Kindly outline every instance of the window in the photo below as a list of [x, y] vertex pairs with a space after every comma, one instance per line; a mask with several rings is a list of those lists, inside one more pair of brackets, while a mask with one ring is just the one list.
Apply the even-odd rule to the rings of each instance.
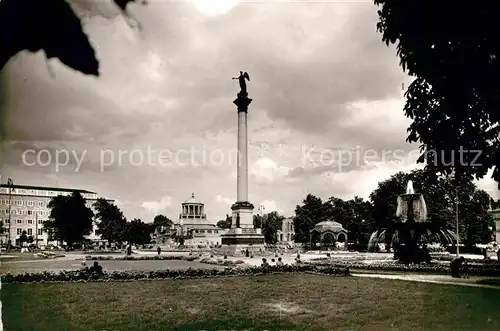
[[38, 205], [37, 203], [38, 207], [43, 207], [43, 202], [42, 201], [38, 201]]
[[27, 220], [28, 225], [29, 224], [33, 224], [33, 220]]
[[30, 227], [27, 231], [27, 235], [30, 236], [34, 233], [33, 232], [31, 228]]
[[22, 224], [22, 220], [19, 220], [18, 218], [17, 223], [18, 224]]
[[32, 215], [33, 213], [33, 211], [32, 210], [28, 210], [27, 213], [28, 215]]
[[43, 235], [43, 229], [38, 229], [37, 233], [38, 231], [38, 235]]
[[32, 207], [34, 203], [32, 202], [34, 201], [27, 201], [27, 205], [31, 207]]
[[4, 224], [9, 224], [9, 220], [7, 218], [4, 222]]
[[16, 231], [17, 235], [21, 235], [22, 233], [22, 229], [20, 228], [15, 229], [18, 231]]
[[7, 205], [9, 205], [9, 200], [4, 200], [4, 204]]
[[43, 220], [39, 219], [38, 220], [38, 224], [43, 224]]

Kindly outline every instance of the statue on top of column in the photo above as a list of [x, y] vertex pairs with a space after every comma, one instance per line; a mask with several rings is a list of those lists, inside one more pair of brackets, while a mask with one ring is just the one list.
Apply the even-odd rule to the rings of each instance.
[[248, 95], [247, 89], [246, 80], [251, 81], [247, 72], [240, 71], [240, 73], [239, 77], [234, 77], [231, 79], [235, 80], [236, 78], [239, 82], [239, 83], [241, 90], [238, 94], [239, 97], [247, 97]]

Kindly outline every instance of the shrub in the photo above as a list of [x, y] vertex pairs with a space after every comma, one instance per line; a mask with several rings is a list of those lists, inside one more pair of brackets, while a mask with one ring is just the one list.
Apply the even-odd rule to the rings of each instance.
[[141, 261], [142, 260], [177, 260], [194, 261], [200, 257], [194, 256], [180, 256], [160, 255], [156, 255], [154, 256], [86, 256], [85, 260], [98, 261], [121, 260]]
[[[408, 272], [443, 274], [451, 274], [451, 270], [449, 264], [412, 264], [408, 265], [397, 263], [386, 263], [368, 264], [356, 262], [348, 262], [336, 261], [331, 264], [323, 262], [313, 262], [315, 263], [305, 262], [306, 265], [327, 266], [331, 266], [339, 268], [346, 268], [362, 270], [377, 271]], [[495, 261], [494, 263], [488, 262], [485, 263], [469, 262], [469, 275], [489, 276], [488, 277], [500, 276], [500, 263]]]
[[119, 271], [105, 272], [99, 276], [81, 271], [63, 271], [59, 273], [51, 273], [47, 272], [39, 273], [9, 274], [2, 275], [0, 279], [5, 283], [22, 283], [45, 282], [108, 281], [154, 279], [177, 279], [218, 277], [225, 276], [234, 276], [238, 275], [245, 276], [249, 276], [267, 273], [281, 273], [304, 272], [310, 272], [335, 276], [350, 276], [349, 269], [341, 267], [321, 267], [309, 265], [296, 266], [292, 265], [286, 265], [284, 266], [272, 266], [264, 268], [260, 267], [237, 268], [213, 269], [196, 269], [174, 270], [146, 271], [136, 272], [138, 271]]

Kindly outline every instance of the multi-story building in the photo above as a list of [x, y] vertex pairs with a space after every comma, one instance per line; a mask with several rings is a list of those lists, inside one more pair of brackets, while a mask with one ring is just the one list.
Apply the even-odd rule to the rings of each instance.
[[[9, 240], [14, 246], [24, 230], [28, 236], [32, 236], [35, 242], [42, 246], [48, 244], [48, 234], [43, 228], [43, 223], [49, 219], [50, 213], [50, 209], [48, 205], [52, 198], [61, 195], [69, 195], [75, 192], [80, 193], [86, 201], [86, 205], [94, 211], [93, 206], [98, 197], [96, 193], [85, 190], [50, 187], [46, 187], [22, 185], [10, 185], [0, 183], [0, 219], [3, 223], [3, 232], [0, 236], [0, 244], [6, 244]], [[97, 240], [100, 238], [95, 233], [96, 227], [94, 222], [93, 231], [87, 238], [91, 240]], [[107, 201], [114, 202], [112, 199]]]
[[497, 245], [499, 245], [500, 247], [500, 209], [494, 209], [496, 210], [491, 210], [490, 212], [493, 217], [495, 221], [495, 237]]
[[292, 244], [294, 241], [295, 232], [294, 229], [294, 223], [293, 218], [286, 218], [282, 223], [282, 229], [277, 231], [278, 238], [278, 242], [284, 244]]

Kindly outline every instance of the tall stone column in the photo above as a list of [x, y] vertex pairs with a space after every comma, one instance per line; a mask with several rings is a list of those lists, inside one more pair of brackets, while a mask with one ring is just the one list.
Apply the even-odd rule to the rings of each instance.
[[[231, 207], [232, 211], [232, 227], [237, 229], [253, 229], [253, 211], [254, 207], [248, 200], [248, 148], [247, 121], [248, 107], [252, 101], [246, 94], [239, 93], [237, 97], [233, 102], [237, 107], [238, 119], [238, 130], [237, 145], [238, 149], [237, 168], [237, 202]], [[241, 232], [240, 230], [236, 232]]]
[[237, 167], [237, 202], [248, 202], [248, 147], [247, 124], [247, 119], [248, 107], [253, 100], [246, 97], [237, 96], [239, 97], [233, 101], [238, 110], [238, 129], [237, 146], [238, 150]]
[[248, 200], [248, 150], [247, 119], [248, 107], [252, 101], [248, 96], [244, 79], [245, 75], [249, 81], [248, 74], [240, 72], [240, 83], [241, 91], [233, 102], [237, 107], [238, 125], [237, 146], [238, 150], [237, 165], [237, 201], [231, 206], [232, 212], [232, 219], [231, 228], [222, 236], [221, 241], [226, 250], [227, 254], [238, 255], [243, 251], [255, 251], [264, 249], [264, 237], [261, 233], [260, 229], [255, 229], [253, 225], [253, 214], [254, 206]]

